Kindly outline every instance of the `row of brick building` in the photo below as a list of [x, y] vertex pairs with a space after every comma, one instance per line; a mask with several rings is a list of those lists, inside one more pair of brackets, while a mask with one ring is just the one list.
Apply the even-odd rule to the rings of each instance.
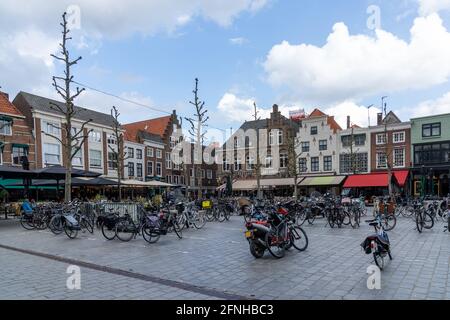
[[[52, 105], [57, 105], [64, 109], [64, 103], [25, 92], [19, 92], [13, 100], [5, 92], [0, 92], [0, 164], [10, 166], [27, 166], [30, 170], [55, 165], [63, 165], [65, 162], [62, 144], [58, 139], [63, 139], [61, 132], [62, 124], [64, 120], [63, 115], [58, 113]], [[124, 149], [126, 156], [124, 163], [123, 178], [143, 181], [154, 180], [164, 181], [176, 185], [187, 186], [193, 189], [201, 183], [204, 192], [214, 192], [217, 186], [217, 166], [203, 164], [199, 167], [195, 182], [192, 166], [186, 165], [182, 166], [174, 164], [171, 158], [171, 152], [176, 142], [172, 136], [173, 131], [180, 129], [180, 123], [175, 110], [171, 115], [139, 122], [122, 125], [122, 129], [124, 136]], [[111, 115], [76, 106], [73, 124], [74, 130], [80, 130], [83, 122], [90, 121], [84, 128], [86, 138], [81, 149], [74, 157], [72, 161], [73, 167], [99, 173], [104, 177], [111, 178], [117, 178], [117, 162], [111, 149], [117, 150], [117, 142], [114, 136], [114, 131], [113, 127], [114, 119]]]

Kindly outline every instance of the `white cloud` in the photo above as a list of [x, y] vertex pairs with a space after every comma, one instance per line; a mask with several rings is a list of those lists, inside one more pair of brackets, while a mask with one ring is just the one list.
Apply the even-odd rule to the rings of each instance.
[[344, 23], [338, 23], [334, 25], [333, 30], [323, 47], [306, 44], [293, 45], [286, 41], [274, 46], [269, 53], [264, 65], [270, 83], [277, 87], [286, 87], [303, 100], [327, 103], [336, 103], [348, 100], [356, 101], [368, 96], [397, 92], [408, 89], [422, 89], [447, 82], [450, 75], [450, 34], [443, 25], [442, 19], [436, 14], [425, 17], [417, 18], [410, 31], [411, 39], [407, 42], [386, 31], [377, 30], [375, 37], [364, 35], [350, 35], [348, 28]]
[[416, 0], [419, 4], [419, 14], [425, 16], [430, 14], [440, 12], [438, 11], [450, 10], [450, 0]]
[[236, 37], [238, 38], [233, 38], [229, 39], [229, 42], [234, 45], [238, 45], [239, 46], [244, 44], [248, 42], [249, 41], [245, 38], [241, 37]]
[[351, 116], [351, 123], [359, 126], [364, 127], [368, 126], [369, 118], [370, 115], [370, 124], [375, 126], [377, 118], [377, 113], [381, 112], [381, 110], [374, 107], [369, 109], [365, 106], [358, 105], [354, 102], [350, 101], [345, 101], [345, 102], [337, 104], [333, 106], [325, 108], [322, 111], [329, 115], [335, 116], [335, 119], [342, 128], [345, 129], [347, 125], [347, 116]]
[[[224, 94], [224, 95], [219, 102], [218, 109], [220, 113], [219, 115], [230, 121], [243, 123], [241, 122], [254, 120], [253, 116], [254, 114], [254, 104], [257, 100], [254, 98], [242, 98], [230, 92]], [[272, 111], [272, 106], [269, 108], [262, 108], [257, 104], [258, 117], [261, 117], [261, 119], [269, 118]], [[289, 111], [291, 111], [299, 109], [299, 106], [294, 106], [282, 104], [279, 107], [279, 111], [285, 116], [289, 116]]]
[[415, 107], [413, 109], [409, 108], [404, 108], [399, 111], [399, 113], [404, 114], [407, 118], [414, 117], [420, 117], [438, 114], [446, 114], [450, 113], [450, 92], [449, 92], [438, 98], [437, 99], [424, 101], [420, 103]]

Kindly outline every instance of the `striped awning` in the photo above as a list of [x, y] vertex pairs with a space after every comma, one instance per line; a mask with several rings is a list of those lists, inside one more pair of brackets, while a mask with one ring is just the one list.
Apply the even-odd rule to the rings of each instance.
[[[260, 182], [261, 187], [266, 189], [270, 188], [279, 187], [285, 187], [294, 186], [295, 182], [294, 178], [274, 178], [272, 179], [261, 179]], [[256, 190], [257, 188], [257, 180], [238, 180], [233, 183], [233, 190]], [[298, 182], [302, 180], [303, 179], [299, 177]]]
[[333, 186], [337, 186], [341, 184], [345, 180], [346, 176], [324, 176], [322, 177], [308, 177], [303, 180], [299, 185], [304, 187], [311, 186], [326, 186], [328, 185]]

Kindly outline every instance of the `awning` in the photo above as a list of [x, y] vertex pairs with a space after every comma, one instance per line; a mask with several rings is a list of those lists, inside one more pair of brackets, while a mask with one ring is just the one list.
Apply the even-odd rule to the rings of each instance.
[[326, 186], [328, 185], [333, 186], [337, 186], [341, 184], [343, 182], [346, 177], [344, 176], [326, 176], [322, 177], [308, 177], [303, 180], [299, 185], [304, 187], [309, 186]]
[[[349, 176], [344, 184], [344, 188], [354, 188], [377, 187], [388, 187], [388, 173], [372, 173], [374, 174], [357, 175]], [[405, 170], [401, 171], [392, 171], [393, 178], [397, 181], [397, 185], [400, 187], [405, 187], [407, 179], [409, 175], [409, 171]]]
[[174, 185], [163, 182], [157, 181], [148, 181], [148, 182], [137, 180], [122, 180], [122, 184], [125, 186], [138, 187], [173, 187]]
[[[260, 180], [260, 184], [261, 188], [265, 188], [265, 189], [273, 187], [286, 187], [293, 186], [295, 185], [294, 178], [276, 178], [272, 179], [262, 179]], [[233, 183], [233, 190], [256, 190], [257, 188], [257, 180], [238, 180]], [[299, 178], [298, 180], [299, 182], [303, 179]]]
[[354, 188], [375, 187], [388, 187], [388, 174], [384, 173], [380, 174], [376, 174], [354, 175], [348, 177], [344, 185], [344, 188]]
[[21, 144], [13, 143], [12, 146], [12, 148], [18, 148], [29, 149], [29, 145], [25, 144]]
[[404, 187], [408, 178], [409, 174], [409, 171], [405, 171], [407, 170], [403, 171], [394, 171], [393, 174], [395, 177], [398, 183], [399, 187]]

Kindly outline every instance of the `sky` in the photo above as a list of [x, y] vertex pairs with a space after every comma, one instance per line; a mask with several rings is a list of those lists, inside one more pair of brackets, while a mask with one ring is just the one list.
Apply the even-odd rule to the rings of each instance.
[[[119, 108], [123, 123], [163, 116], [175, 109], [180, 116], [191, 117], [195, 111], [189, 102], [193, 97], [195, 78], [199, 79], [199, 94], [209, 110], [211, 134], [219, 135], [224, 130], [237, 129], [243, 121], [252, 119], [253, 105], [256, 101], [260, 117], [269, 116], [273, 103], [287, 116], [290, 110], [304, 109], [309, 113], [316, 107], [331, 115], [344, 127], [348, 114], [355, 125], [366, 126], [369, 120], [367, 106], [374, 105], [370, 110], [370, 120], [373, 124], [381, 107], [381, 97], [387, 96], [387, 108], [406, 121], [413, 117], [450, 112], [450, 0], [182, 0], [130, 0], [124, 1], [90, 0], [1, 0], [0, 5], [0, 89], [14, 96], [21, 90], [53, 98], [59, 98], [51, 85], [52, 75], [62, 75], [62, 65], [49, 56], [57, 52], [61, 36], [60, 15], [67, 10], [73, 38], [70, 44], [70, 55], [84, 57], [73, 69], [75, 80], [89, 87], [76, 101], [77, 105], [108, 113], [113, 105]], [[92, 89], [113, 94], [107, 96]]]

